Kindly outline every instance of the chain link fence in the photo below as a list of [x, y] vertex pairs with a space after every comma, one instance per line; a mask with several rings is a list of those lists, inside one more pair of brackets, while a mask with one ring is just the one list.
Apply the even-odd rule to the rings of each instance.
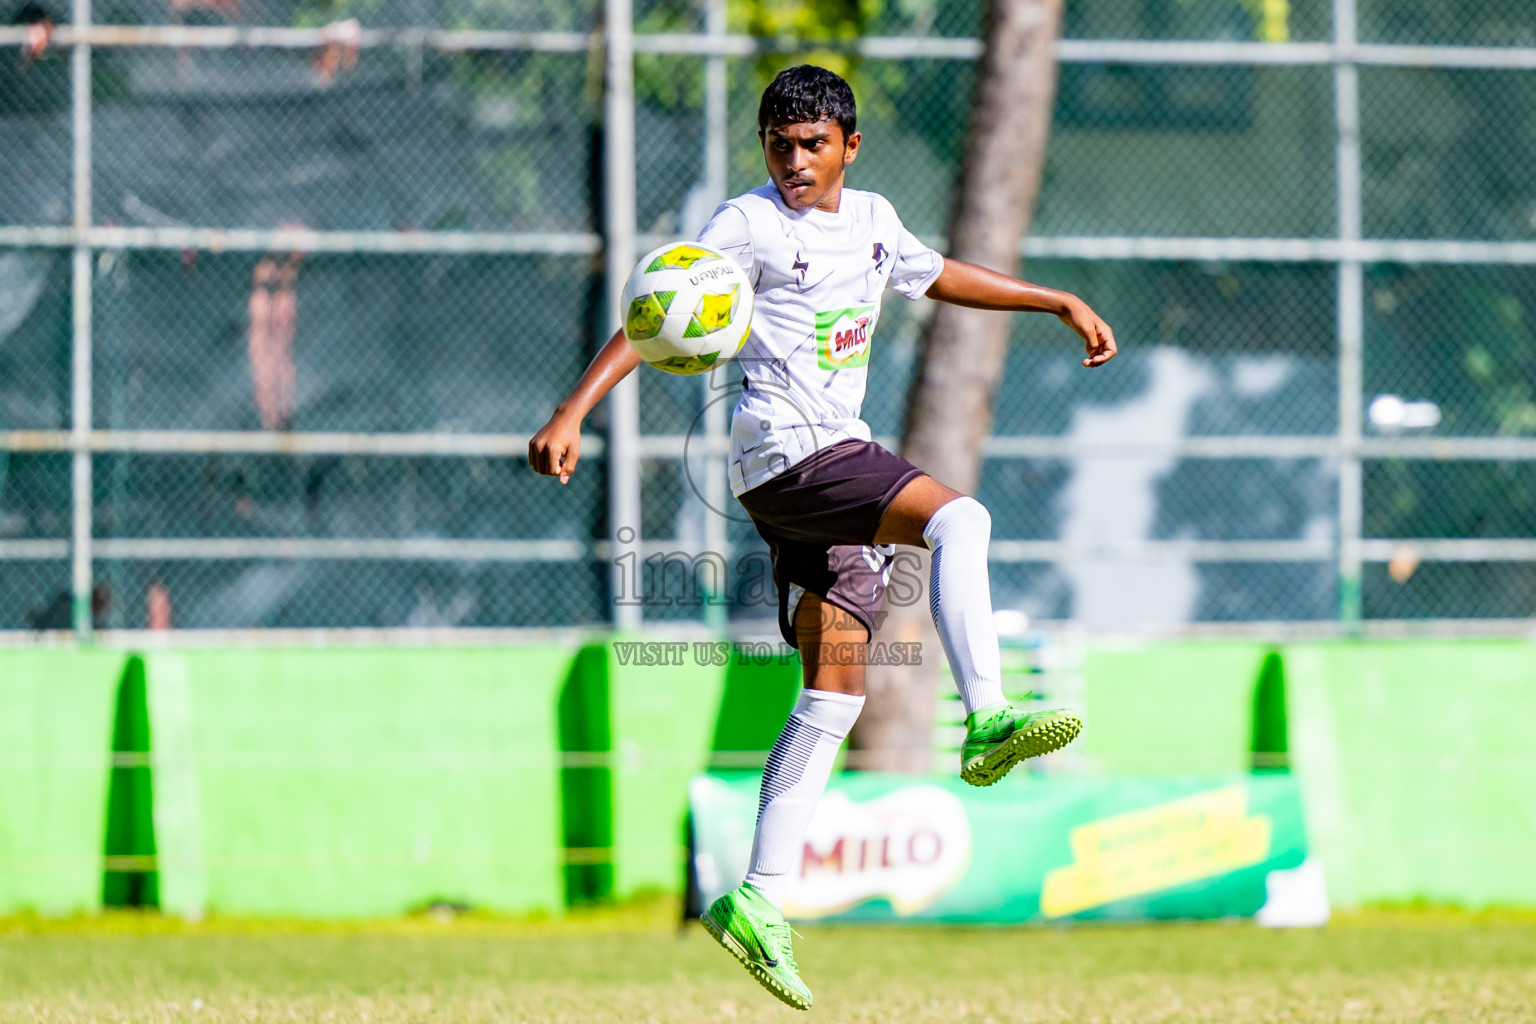
[[[766, 5], [705, 0], [516, 0], [96, 0], [0, 4], [0, 630], [583, 627], [638, 620], [773, 630], [764, 548], [724, 486], [723, 440], [732, 381], [638, 373], [638, 414], [606, 402], [590, 419], [581, 470], [567, 487], [532, 475], [521, 452], [612, 327], [610, 258], [697, 230], [719, 200], [766, 180], [755, 138], [757, 95], [775, 69], [810, 57], [853, 80], [866, 142], [850, 183], [888, 195], [913, 231], [941, 246], [956, 188], [983, 27], [982, 1], [889, 0], [827, 44], [785, 42], [803, 28]], [[1025, 259], [1027, 277], [1085, 295], [1115, 327], [1124, 352], [1108, 369], [1085, 374], [1061, 325], [1017, 316], [979, 490], [995, 519], [993, 590], [997, 606], [1104, 630], [1432, 619], [1525, 620], [1536, 614], [1536, 177], [1536, 11], [1521, 0], [1066, 0], [1055, 123]], [[877, 436], [895, 445], [929, 304], [888, 301], [864, 411]]]

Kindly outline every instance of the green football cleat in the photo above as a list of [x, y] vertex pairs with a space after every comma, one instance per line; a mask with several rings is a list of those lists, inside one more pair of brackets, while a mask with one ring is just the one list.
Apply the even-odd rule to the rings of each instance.
[[1080, 733], [1084, 722], [1076, 712], [1065, 710], [1021, 712], [1010, 704], [991, 712], [979, 712], [967, 717], [967, 735], [961, 752], [961, 778], [973, 786], [989, 786], [997, 782], [1022, 760], [1052, 752], [1066, 746]]
[[716, 900], [700, 919], [704, 928], [742, 964], [762, 986], [787, 1005], [802, 1010], [809, 1010], [812, 1004], [812, 994], [800, 979], [791, 948], [791, 929], [780, 911], [749, 885], [743, 883], [740, 887]]

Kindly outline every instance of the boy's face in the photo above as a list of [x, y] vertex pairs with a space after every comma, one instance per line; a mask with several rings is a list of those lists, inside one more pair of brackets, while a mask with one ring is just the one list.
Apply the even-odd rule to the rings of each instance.
[[787, 206], [793, 209], [827, 208], [835, 213], [836, 191], [841, 183], [845, 167], [855, 159], [862, 136], [856, 131], [845, 139], [840, 125], [834, 119], [814, 122], [772, 123], [760, 133], [769, 174]]

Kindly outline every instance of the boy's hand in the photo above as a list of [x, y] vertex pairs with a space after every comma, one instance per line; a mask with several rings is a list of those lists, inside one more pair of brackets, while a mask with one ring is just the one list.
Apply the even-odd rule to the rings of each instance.
[[1085, 303], [1076, 297], [1058, 317], [1084, 339], [1087, 356], [1082, 362], [1083, 367], [1093, 368], [1104, 364], [1117, 354], [1117, 347], [1111, 328]]
[[580, 456], [580, 420], [557, 413], [530, 439], [528, 457], [530, 466], [537, 472], [544, 475], [558, 475], [561, 483], [566, 484], [575, 470]]

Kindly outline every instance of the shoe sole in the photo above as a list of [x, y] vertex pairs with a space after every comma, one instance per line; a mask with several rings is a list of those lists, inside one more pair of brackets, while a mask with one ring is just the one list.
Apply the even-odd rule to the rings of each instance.
[[783, 1003], [798, 1010], [810, 1010], [811, 1002], [783, 985], [763, 966], [753, 961], [743, 946], [714, 920], [707, 909], [700, 919], [704, 928], [718, 943], [735, 957], [760, 984]]
[[961, 779], [974, 786], [983, 787], [995, 784], [1020, 762], [1031, 757], [1043, 755], [1065, 747], [1081, 732], [1083, 725], [1082, 719], [1072, 712], [1058, 712], [1015, 733], [991, 750], [975, 756], [962, 765]]

